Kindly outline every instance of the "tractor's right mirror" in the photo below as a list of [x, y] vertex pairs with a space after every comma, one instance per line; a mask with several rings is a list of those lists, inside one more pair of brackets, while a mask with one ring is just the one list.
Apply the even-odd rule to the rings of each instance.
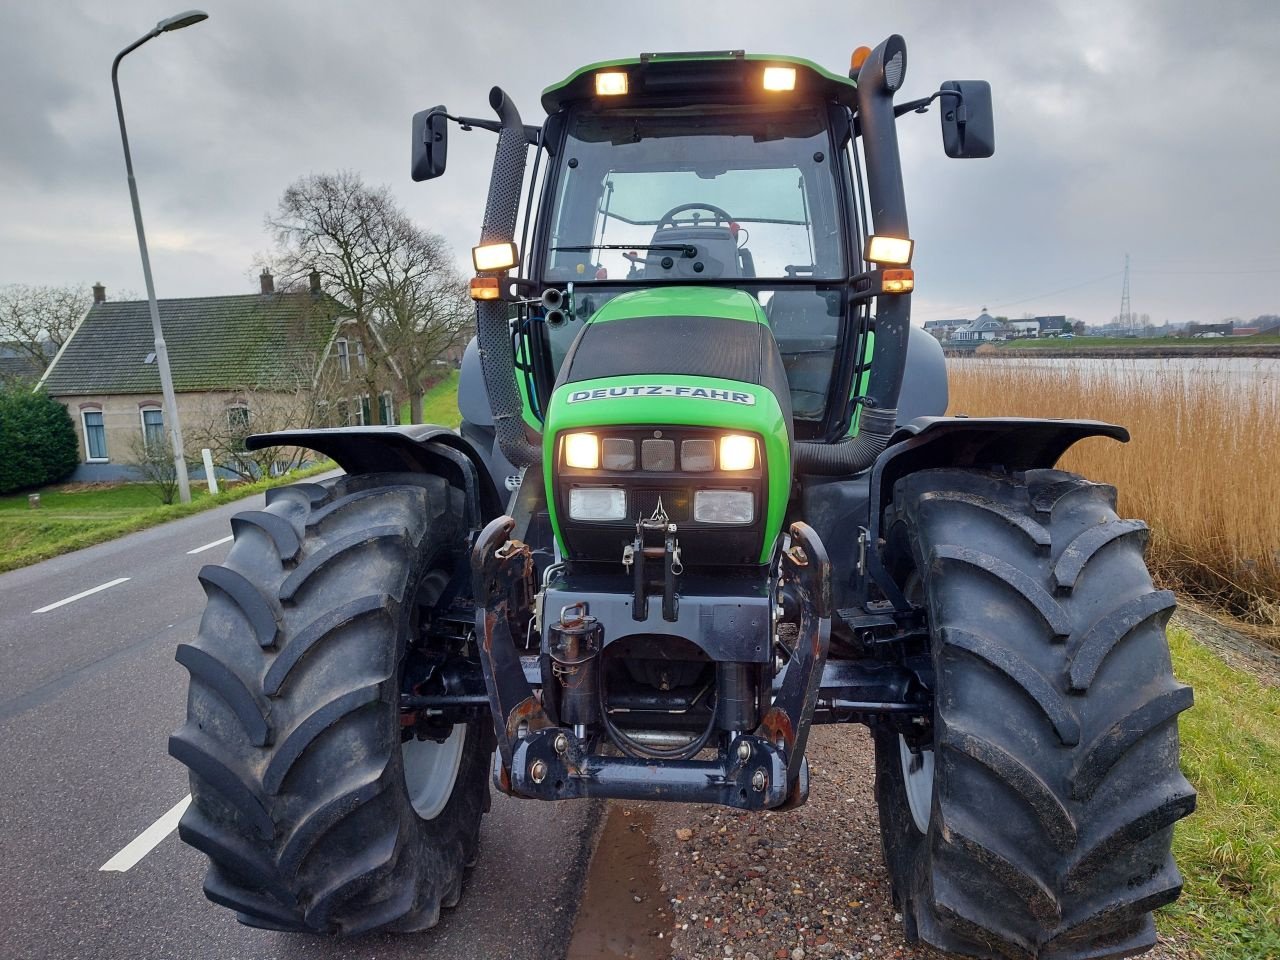
[[416, 113], [413, 117], [412, 134], [411, 177], [416, 183], [441, 176], [445, 170], [447, 151], [447, 126], [448, 120], [446, 108], [442, 105]]
[[949, 158], [987, 158], [994, 154], [994, 127], [990, 83], [980, 80], [946, 81], [941, 87], [942, 94], [939, 98], [941, 125], [944, 149]]

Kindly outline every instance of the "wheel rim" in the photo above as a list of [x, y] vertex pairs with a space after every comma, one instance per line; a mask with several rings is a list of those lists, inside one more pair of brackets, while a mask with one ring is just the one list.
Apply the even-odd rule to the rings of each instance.
[[899, 734], [899, 750], [905, 790], [911, 815], [917, 829], [922, 833], [926, 833], [931, 818], [932, 800], [934, 780], [934, 750], [922, 750], [917, 753], [912, 751], [903, 737]]
[[448, 738], [441, 742], [414, 739], [402, 742], [402, 760], [406, 787], [411, 804], [420, 818], [430, 820], [438, 816], [448, 802], [455, 786], [464, 750], [467, 725], [460, 722], [454, 726]]

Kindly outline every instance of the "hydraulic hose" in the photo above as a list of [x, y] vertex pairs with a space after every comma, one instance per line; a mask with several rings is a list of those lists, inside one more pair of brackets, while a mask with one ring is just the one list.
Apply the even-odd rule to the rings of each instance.
[[[523, 403], [515, 378], [509, 307], [503, 300], [479, 301], [477, 308], [477, 329], [478, 351], [498, 443], [508, 461], [516, 467], [529, 467], [541, 462], [541, 449], [536, 433], [528, 428], [523, 419]], [[513, 241], [528, 149], [526, 132], [517, 109], [501, 88], [493, 87], [488, 98], [501, 123], [482, 228], [481, 244]], [[503, 271], [486, 274], [503, 278]]]

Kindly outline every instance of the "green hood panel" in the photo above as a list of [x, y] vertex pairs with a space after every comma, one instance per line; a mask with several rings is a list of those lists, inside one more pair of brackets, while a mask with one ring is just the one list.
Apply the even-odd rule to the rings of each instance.
[[757, 300], [749, 294], [739, 290], [715, 287], [689, 286], [667, 286], [633, 291], [610, 299], [590, 318], [592, 324], [624, 319], [664, 316], [709, 317], [732, 319], [767, 324], [765, 313]]

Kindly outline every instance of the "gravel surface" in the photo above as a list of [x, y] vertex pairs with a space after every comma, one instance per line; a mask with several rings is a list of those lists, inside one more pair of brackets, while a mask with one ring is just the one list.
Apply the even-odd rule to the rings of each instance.
[[[815, 726], [808, 743], [812, 793], [805, 807], [785, 813], [746, 813], [711, 805], [612, 804], [644, 817], [653, 838], [661, 884], [658, 892], [671, 907], [664, 917], [671, 927], [662, 940], [675, 960], [817, 960], [821, 958], [942, 958], [946, 956], [923, 945], [907, 945], [894, 907], [880, 849], [878, 819], [873, 797], [873, 754], [870, 736], [862, 726]], [[1168, 943], [1145, 955], [1152, 960], [1170, 960], [1184, 955]], [[602, 846], [595, 857], [609, 855]]]

